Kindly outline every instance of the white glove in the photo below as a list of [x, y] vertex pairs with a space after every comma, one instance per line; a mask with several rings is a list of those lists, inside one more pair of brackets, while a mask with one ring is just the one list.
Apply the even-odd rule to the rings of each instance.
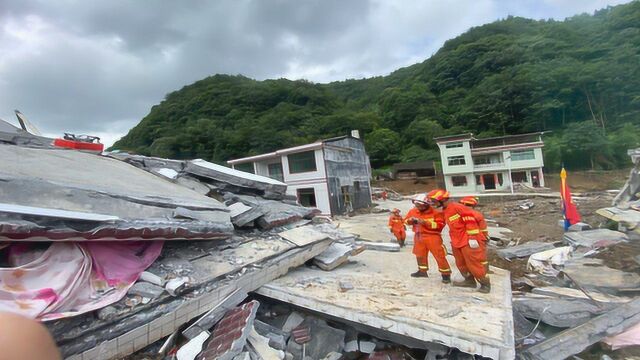
[[470, 247], [470, 248], [474, 249], [479, 248], [479, 244], [477, 240], [473, 239], [470, 239], [468, 243]]

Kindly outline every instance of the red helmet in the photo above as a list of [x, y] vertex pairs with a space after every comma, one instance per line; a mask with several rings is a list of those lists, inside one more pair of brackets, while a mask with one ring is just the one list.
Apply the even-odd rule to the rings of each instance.
[[477, 197], [473, 196], [467, 196], [463, 198], [459, 201], [459, 202], [464, 205], [473, 207], [478, 205], [479, 201]]
[[427, 194], [427, 198], [433, 201], [445, 201], [449, 199], [451, 194], [447, 191], [442, 189], [436, 189], [431, 191]]

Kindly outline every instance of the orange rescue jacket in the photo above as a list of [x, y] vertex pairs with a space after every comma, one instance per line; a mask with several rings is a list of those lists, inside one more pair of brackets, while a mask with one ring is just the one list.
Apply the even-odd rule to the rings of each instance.
[[449, 231], [452, 247], [457, 248], [461, 248], [467, 246], [469, 239], [485, 240], [481, 234], [478, 223], [471, 209], [461, 204], [454, 202], [449, 202], [444, 210], [444, 215], [446, 222], [449, 227]]
[[388, 225], [391, 230], [395, 231], [399, 231], [406, 228], [405, 225], [403, 218], [399, 215], [392, 214], [389, 218]]
[[[421, 235], [437, 235], [439, 238], [441, 232], [445, 225], [445, 221], [442, 212], [441, 212], [431, 207], [427, 211], [421, 212], [416, 208], [412, 208], [405, 217], [405, 223], [413, 226], [414, 233]], [[416, 218], [425, 221], [421, 224], [411, 224], [409, 220], [412, 218]]]

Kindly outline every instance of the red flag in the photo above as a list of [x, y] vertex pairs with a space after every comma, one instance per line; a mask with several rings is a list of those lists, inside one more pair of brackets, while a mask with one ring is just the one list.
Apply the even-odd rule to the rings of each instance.
[[571, 192], [567, 183], [566, 182], [567, 175], [566, 171], [563, 167], [560, 174], [561, 180], [561, 193], [563, 208], [563, 213], [565, 221], [565, 231], [572, 225], [577, 223], [581, 221], [580, 215], [574, 202], [572, 201]]

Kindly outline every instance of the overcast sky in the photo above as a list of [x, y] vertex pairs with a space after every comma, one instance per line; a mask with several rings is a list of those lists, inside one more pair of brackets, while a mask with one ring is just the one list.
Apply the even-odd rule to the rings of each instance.
[[257, 79], [276, 78], [303, 79], [319, 82], [384, 75], [398, 68], [423, 61], [438, 50], [446, 40], [462, 33], [470, 28], [512, 15], [538, 19], [560, 19], [629, 1], [619, 0], [368, 0], [314, 0], [144, 1], [0, 0], [0, 118], [16, 123], [12, 109], [19, 109], [45, 134], [52, 136], [68, 132], [99, 135], [108, 146], [138, 123], [166, 94], [214, 73], [241, 74]]

